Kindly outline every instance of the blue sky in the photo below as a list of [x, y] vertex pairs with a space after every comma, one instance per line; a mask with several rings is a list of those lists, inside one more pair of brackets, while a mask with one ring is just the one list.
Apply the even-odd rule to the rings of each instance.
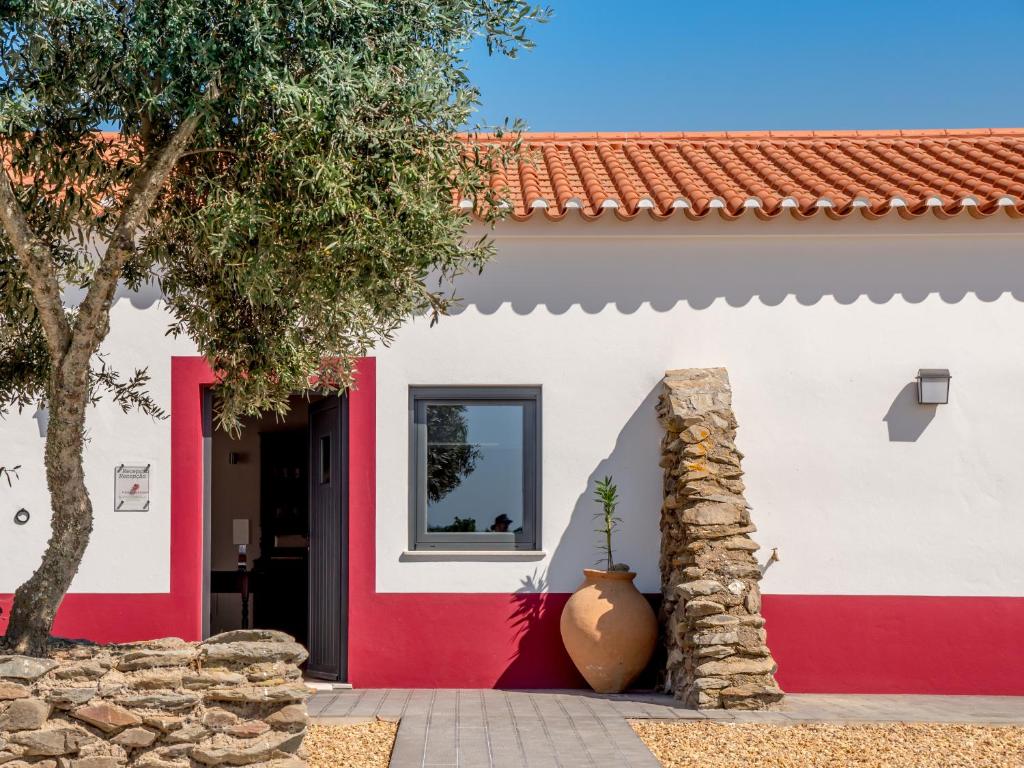
[[493, 124], [507, 116], [523, 117], [533, 131], [832, 129], [996, 127], [1024, 126], [1024, 0], [817, 0], [657, 1], [553, 0], [554, 19], [532, 31], [537, 47], [514, 60], [487, 57], [480, 45], [470, 53], [470, 73], [483, 95], [482, 120]]

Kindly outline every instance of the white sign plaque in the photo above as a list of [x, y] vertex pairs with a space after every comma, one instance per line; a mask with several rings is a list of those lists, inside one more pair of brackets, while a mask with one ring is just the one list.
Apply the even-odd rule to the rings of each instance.
[[115, 467], [115, 497], [114, 502], [116, 511], [148, 511], [150, 506], [150, 465], [134, 465], [122, 464]]

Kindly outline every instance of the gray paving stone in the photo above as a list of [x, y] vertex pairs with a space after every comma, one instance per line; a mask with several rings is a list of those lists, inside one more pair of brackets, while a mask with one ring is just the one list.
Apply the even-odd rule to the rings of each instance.
[[646, 702], [627, 699], [612, 700], [611, 704], [618, 716], [626, 718], [632, 718], [643, 719], [651, 717]]
[[409, 700], [409, 706], [419, 710], [422, 714], [426, 714], [432, 705], [436, 692], [430, 689], [414, 689], [410, 691]]
[[389, 689], [386, 694], [379, 707], [377, 713], [379, 716], [387, 718], [400, 717], [405, 713], [406, 707], [412, 692], [411, 690]]
[[318, 715], [332, 702], [337, 698], [335, 694], [329, 694], [321, 692], [313, 696], [308, 700], [307, 707], [310, 716], [314, 717]]
[[486, 721], [481, 691], [458, 691], [456, 705], [456, 714], [461, 727], [477, 727], [484, 728]]
[[381, 705], [389, 692], [387, 689], [372, 689], [365, 692], [352, 707], [348, 714], [352, 716], [373, 716], [377, 714]]
[[359, 702], [367, 692], [365, 691], [359, 691], [357, 692], [339, 694], [335, 695], [325, 708], [324, 708], [317, 714], [329, 716], [344, 716], [350, 714], [352, 710]]
[[427, 717], [423, 716], [406, 716], [400, 721], [390, 765], [394, 768], [419, 768], [423, 765], [427, 730]]
[[487, 729], [482, 726], [466, 726], [460, 724], [457, 741], [457, 763], [465, 765], [479, 765], [486, 766], [490, 764], [490, 749], [488, 739]]
[[583, 717], [588, 718], [593, 716], [593, 712], [586, 703], [583, 697], [572, 696], [571, 694], [561, 694], [557, 696], [558, 702], [569, 718]]

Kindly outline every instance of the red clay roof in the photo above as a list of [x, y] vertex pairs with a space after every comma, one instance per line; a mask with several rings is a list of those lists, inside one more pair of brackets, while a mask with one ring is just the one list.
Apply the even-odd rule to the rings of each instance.
[[[511, 218], [525, 221], [540, 209], [549, 220], [560, 220], [572, 212], [589, 221], [611, 212], [620, 219], [631, 219], [643, 211], [657, 219], [680, 214], [696, 220], [715, 212], [727, 220], [746, 214], [768, 219], [787, 212], [800, 220], [822, 212], [832, 219], [858, 212], [870, 220], [894, 211], [906, 219], [930, 212], [942, 219], [966, 211], [978, 218], [1002, 211], [1014, 217], [1024, 217], [1024, 129], [981, 129], [970, 130], [678, 133], [525, 133], [526, 160], [493, 175], [491, 185], [512, 207]], [[462, 200], [461, 207], [472, 208], [472, 201]], [[479, 137], [480, 142], [495, 141], [492, 137]]]

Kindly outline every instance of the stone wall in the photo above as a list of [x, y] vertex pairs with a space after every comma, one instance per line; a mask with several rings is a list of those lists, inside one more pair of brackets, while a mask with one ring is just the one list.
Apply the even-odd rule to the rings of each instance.
[[661, 518], [662, 619], [667, 648], [666, 690], [689, 705], [704, 708], [767, 709], [781, 700], [782, 694], [773, 677], [777, 666], [767, 646], [758, 583], [762, 574], [753, 553], [760, 547], [748, 535], [755, 531], [744, 495], [740, 453], [735, 446], [736, 420], [732, 410], [730, 386], [725, 368], [669, 370], [656, 410], [664, 430], [661, 465], [664, 470], [664, 502]]
[[0, 764], [5, 768], [187, 768], [202, 766], [259, 766], [263, 768], [305, 768], [302, 746], [307, 721], [306, 700], [308, 693], [297, 665], [306, 658], [306, 650], [286, 634], [262, 630], [237, 630], [195, 644], [172, 638], [133, 644], [108, 646], [56, 641], [50, 659], [0, 655]]

